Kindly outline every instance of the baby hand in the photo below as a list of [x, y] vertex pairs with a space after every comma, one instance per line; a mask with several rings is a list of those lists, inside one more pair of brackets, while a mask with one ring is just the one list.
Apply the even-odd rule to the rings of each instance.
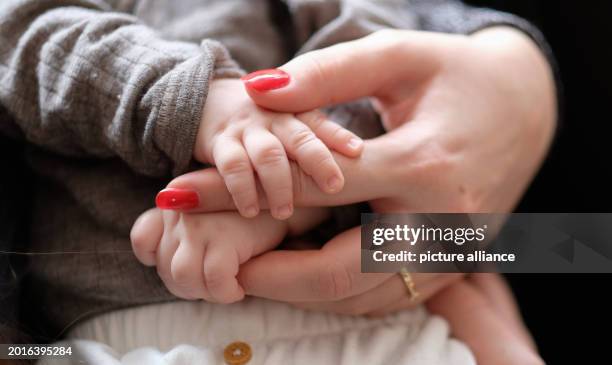
[[288, 158], [297, 162], [298, 166], [317, 183], [321, 190], [330, 194], [339, 192], [344, 184], [344, 177], [328, 147], [349, 157], [359, 157], [363, 145], [362, 140], [349, 131], [326, 119], [324, 114], [316, 111], [296, 115], [271, 112], [255, 105], [248, 96], [241, 81], [228, 79], [213, 81], [209, 90], [193, 155], [198, 161], [215, 165], [222, 176], [240, 214], [245, 217], [255, 217], [260, 209], [255, 173], [267, 198], [272, 216], [277, 219], [286, 219], [293, 214], [293, 192], [300, 182], [293, 182]]
[[252, 257], [260, 254], [277, 246], [287, 234], [296, 234], [306, 231], [327, 217], [328, 211], [318, 207], [317, 209], [299, 209], [290, 220], [282, 221], [273, 218], [266, 212], [252, 219], [247, 219], [234, 212], [191, 214], [167, 210], [152, 209], [144, 213], [134, 224], [131, 234], [132, 247], [137, 258], [145, 265], [157, 267], [158, 274], [170, 292], [183, 299], [204, 299], [212, 302], [229, 303], [241, 300], [246, 294], [236, 278], [240, 265]]

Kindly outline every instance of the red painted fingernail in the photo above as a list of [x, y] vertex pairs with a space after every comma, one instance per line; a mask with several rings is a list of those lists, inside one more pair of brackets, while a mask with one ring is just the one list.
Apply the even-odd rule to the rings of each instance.
[[290, 80], [290, 75], [284, 71], [279, 69], [266, 69], [262, 70], [256, 71], [242, 77], [241, 79], [244, 83], [246, 87], [262, 92], [281, 88], [287, 85]]
[[199, 196], [196, 191], [188, 189], [182, 189], [168, 188], [159, 192], [156, 197], [156, 206], [161, 209], [180, 210], [192, 209], [199, 206]]

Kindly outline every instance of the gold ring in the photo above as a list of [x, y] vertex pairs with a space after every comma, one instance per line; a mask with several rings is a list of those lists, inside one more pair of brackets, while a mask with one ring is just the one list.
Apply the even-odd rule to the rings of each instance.
[[408, 294], [409, 297], [411, 301], [415, 301], [420, 295], [420, 294], [416, 289], [415, 284], [410, 273], [404, 268], [402, 268], [399, 273], [406, 287]]

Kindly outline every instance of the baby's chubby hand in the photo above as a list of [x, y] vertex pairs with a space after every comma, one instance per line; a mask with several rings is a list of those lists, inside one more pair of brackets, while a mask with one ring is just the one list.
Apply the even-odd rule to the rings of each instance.
[[[232, 79], [220, 79], [212, 82], [205, 105], [194, 151], [194, 158], [201, 162], [215, 165], [223, 178], [240, 214], [245, 217], [256, 217], [260, 211], [259, 194], [265, 193], [272, 217], [284, 220], [293, 214], [293, 188], [299, 188], [299, 182], [292, 181], [289, 159], [296, 161], [299, 167], [316, 182], [322, 191], [332, 194], [341, 191], [344, 185], [344, 177], [330, 150], [334, 150], [348, 157], [359, 157], [364, 144], [360, 138], [326, 118], [322, 112], [314, 111], [295, 115], [272, 112], [255, 105], [248, 96], [241, 81]], [[257, 185], [255, 175], [261, 185]]]
[[168, 210], [152, 209], [142, 214], [134, 224], [131, 233], [132, 247], [138, 260], [148, 266], [156, 266], [158, 274], [170, 292], [176, 296], [187, 300], [202, 299], [210, 302], [231, 303], [242, 299], [246, 293], [236, 278], [240, 265], [251, 258], [275, 247], [288, 235], [299, 234], [318, 224], [328, 216], [328, 211], [322, 208], [298, 209], [291, 219], [283, 221], [275, 219], [267, 211], [251, 219], [245, 218], [234, 212], [204, 213], [192, 214]]

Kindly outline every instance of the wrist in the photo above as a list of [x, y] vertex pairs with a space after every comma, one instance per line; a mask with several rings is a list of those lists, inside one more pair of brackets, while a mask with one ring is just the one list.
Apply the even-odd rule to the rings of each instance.
[[214, 132], [211, 131], [211, 125], [210, 121], [205, 121], [203, 117], [198, 130], [198, 131], [194, 148], [193, 157], [198, 162], [205, 164], [213, 164], [214, 160], [212, 156], [212, 152], [215, 140]]
[[212, 156], [216, 137], [227, 128], [231, 120], [235, 115], [237, 110], [242, 110], [241, 103], [248, 103], [248, 98], [240, 81], [236, 79], [221, 79], [213, 80], [209, 85], [208, 95], [205, 102], [194, 148], [193, 156], [198, 162], [212, 164], [214, 160]]

